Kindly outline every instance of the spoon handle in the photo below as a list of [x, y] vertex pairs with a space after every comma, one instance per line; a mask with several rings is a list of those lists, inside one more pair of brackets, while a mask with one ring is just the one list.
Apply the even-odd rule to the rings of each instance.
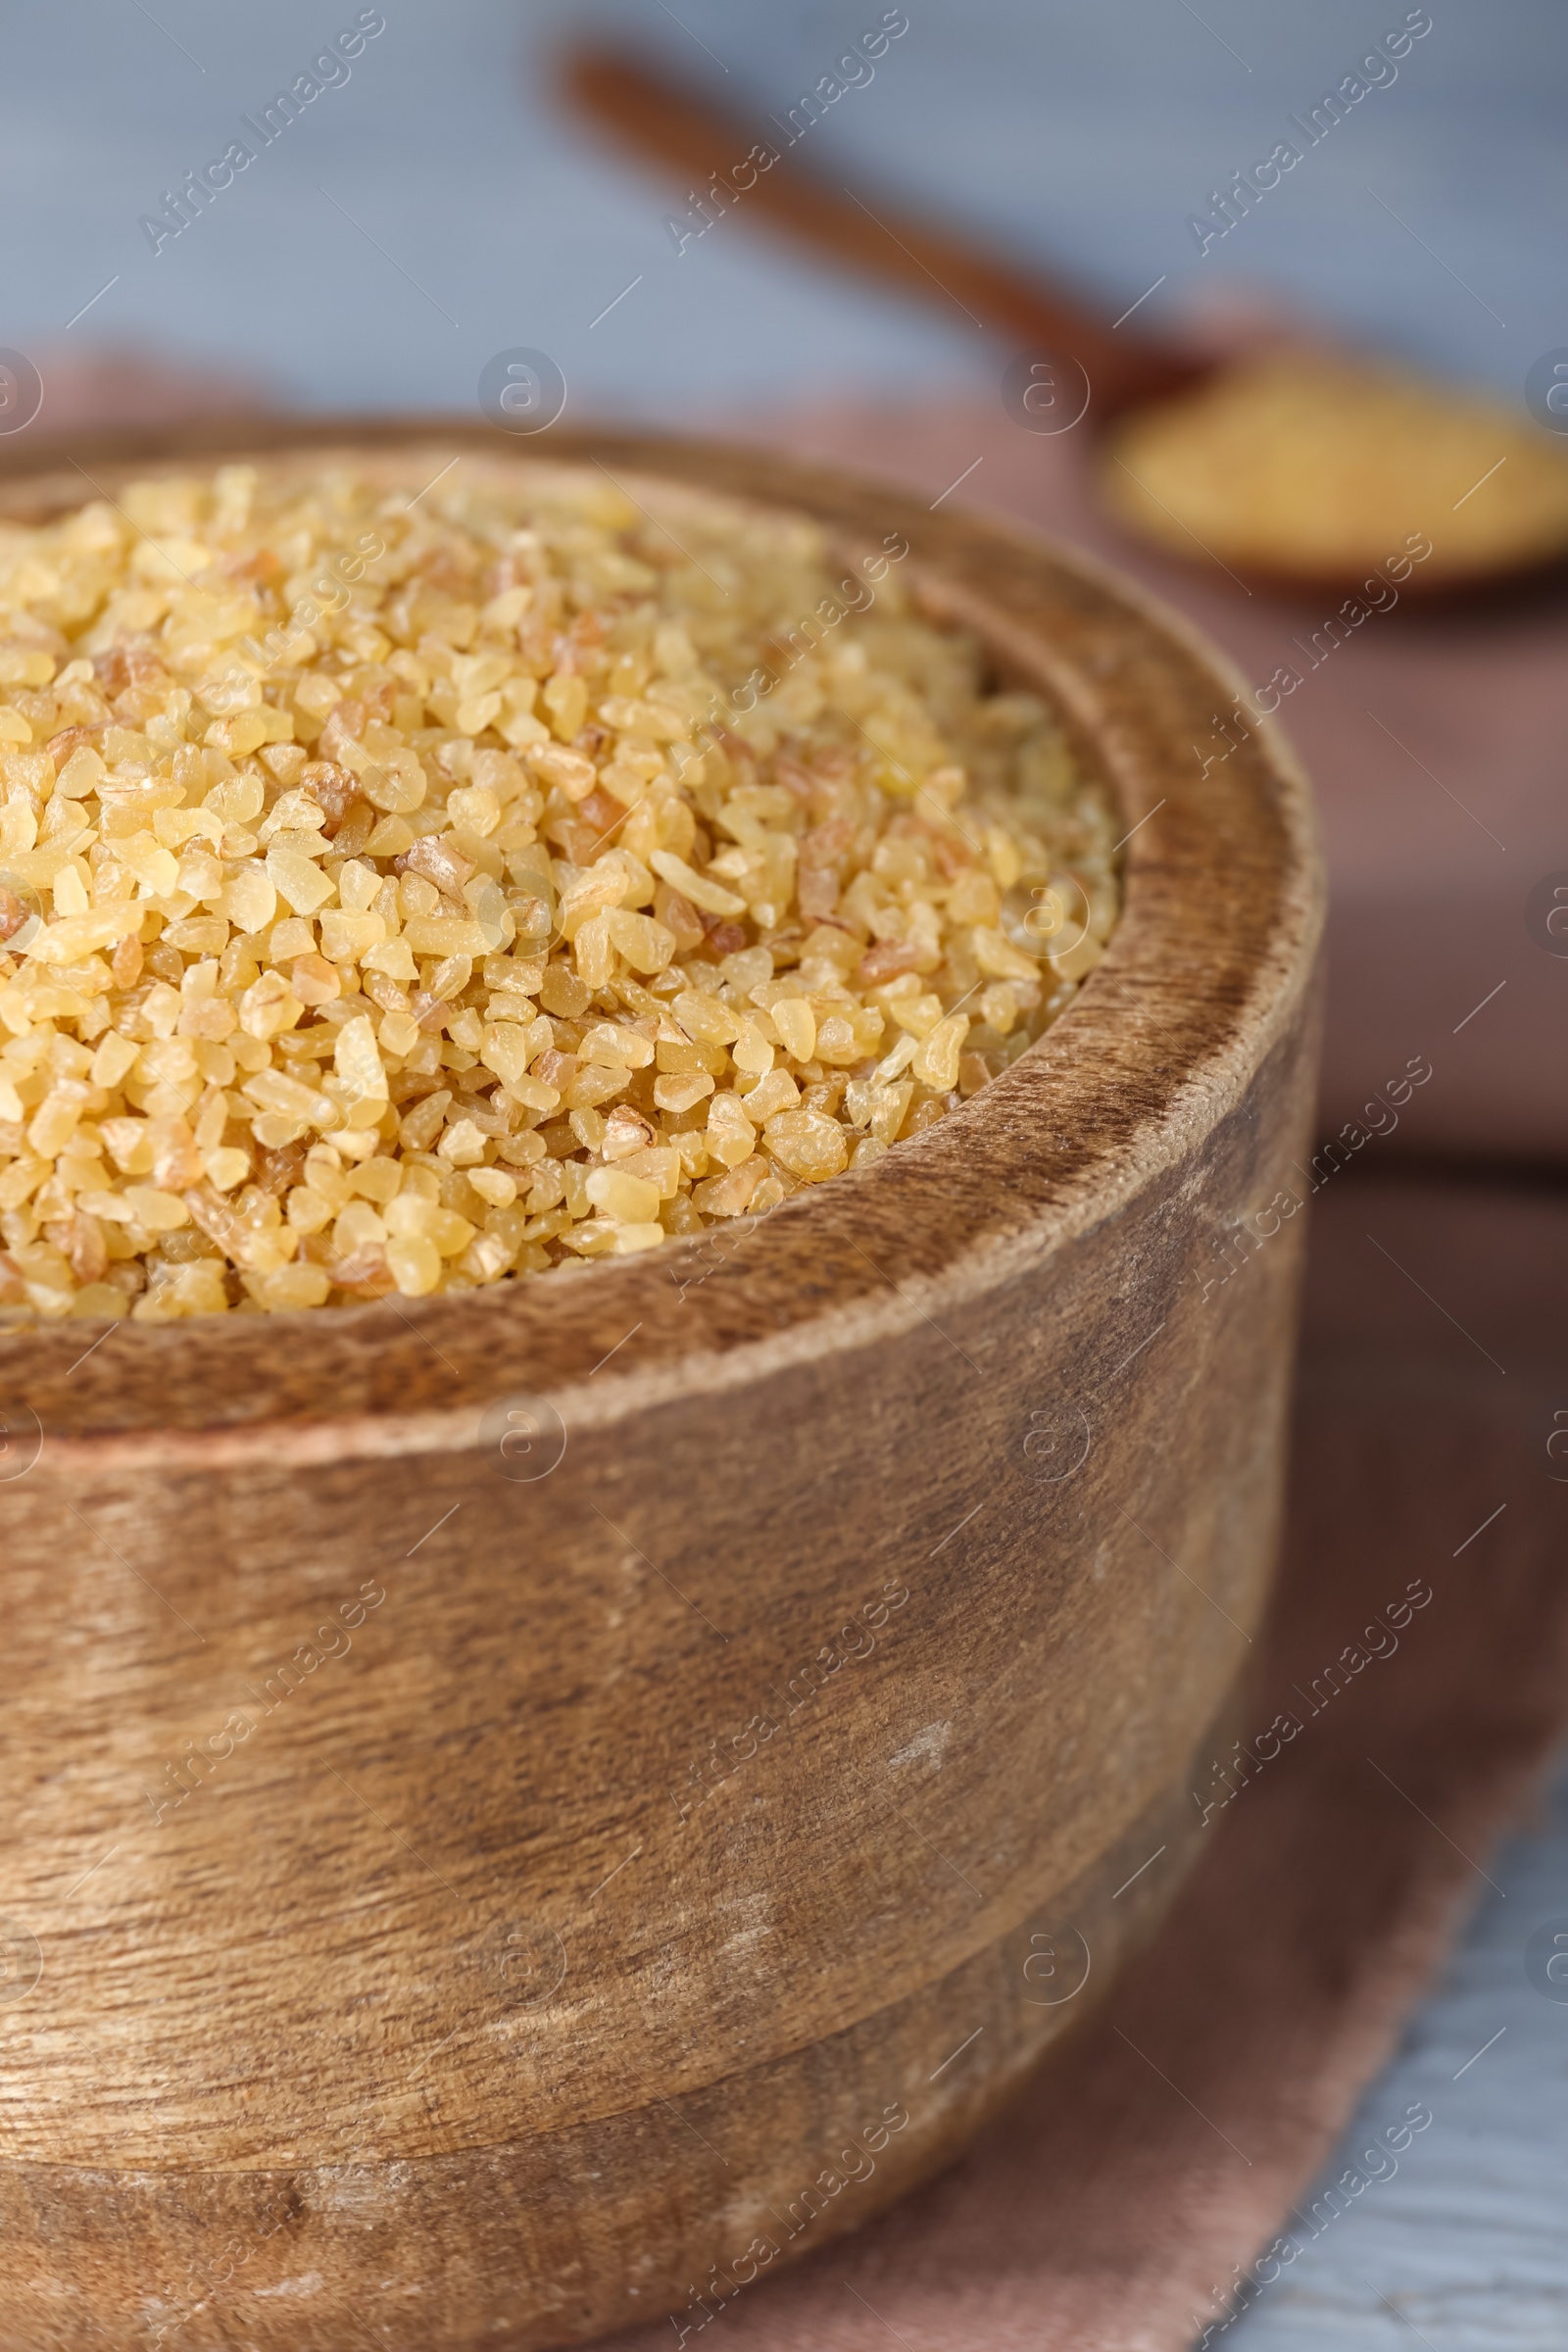
[[[564, 86], [583, 113], [642, 158], [671, 170], [689, 183], [693, 234], [703, 226], [699, 196], [713, 220], [737, 204], [747, 219], [765, 220], [831, 261], [962, 314], [976, 326], [1002, 328], [1016, 347], [1066, 352], [1085, 368], [1099, 416], [1183, 388], [1206, 371], [1205, 364], [1159, 342], [1116, 329], [1067, 293], [1025, 274], [932, 223], [882, 201], [873, 212], [848, 189], [835, 187], [783, 156], [789, 130], [770, 116], [754, 122], [619, 54], [584, 44], [569, 51], [564, 61]], [[732, 177], [756, 146], [779, 159], [737, 188]]]

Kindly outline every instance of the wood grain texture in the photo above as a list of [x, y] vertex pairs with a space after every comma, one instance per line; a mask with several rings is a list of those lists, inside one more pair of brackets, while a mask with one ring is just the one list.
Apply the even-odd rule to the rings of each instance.
[[[1239, 1219], [1265, 1209], [1307, 1143], [1321, 888], [1304, 787], [1275, 738], [1259, 734], [1203, 778], [1190, 753], [1235, 682], [1172, 621], [1060, 550], [857, 483], [724, 451], [551, 438], [658, 503], [704, 487], [814, 512], [845, 536], [903, 529], [927, 601], [982, 631], [1000, 671], [1048, 692], [1127, 815], [1127, 908], [1108, 956], [1067, 1015], [1004, 1076], [916, 1143], [784, 1206], [727, 1249], [702, 1242], [452, 1301], [115, 1330], [80, 1324], [0, 1340], [13, 1797], [0, 1838], [8, 1978], [0, 1986], [0, 2342], [12, 2345], [554, 2345], [685, 2304], [714, 2265], [765, 2270], [858, 2221], [941, 2164], [1099, 1993], [1158, 1914], [1140, 1865], [1192, 1839], [1187, 1766], [1224, 1735], [1272, 1574], [1301, 1219], [1284, 1223], [1222, 1283]], [[175, 456], [348, 447], [415, 489], [446, 463], [516, 465], [506, 437], [472, 427], [280, 425], [181, 439]], [[77, 497], [79, 475], [9, 469], [0, 512]], [[106, 488], [168, 451], [75, 451]]]

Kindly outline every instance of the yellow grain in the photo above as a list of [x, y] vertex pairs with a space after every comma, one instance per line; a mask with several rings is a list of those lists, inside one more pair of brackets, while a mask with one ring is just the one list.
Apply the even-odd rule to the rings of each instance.
[[[813, 525], [712, 507], [680, 515], [680, 547], [602, 481], [548, 467], [505, 490], [451, 481], [415, 507], [349, 473], [313, 477], [249, 466], [123, 490], [45, 524], [0, 526], [0, 1322], [128, 1313], [145, 1322], [464, 1292], [582, 1258], [633, 1254], [712, 1221], [761, 1213], [946, 1116], [1037, 1036], [1102, 950], [1116, 906], [1112, 816], [1040, 702], [991, 690], [976, 646], [914, 615], [896, 561], [864, 568], [871, 602], [820, 630], [844, 568]], [[1065, 875], [1096, 914], [1070, 960], [1030, 956], [1004, 927], [1005, 894]], [[323, 611], [309, 586], [333, 562], [356, 582], [346, 604]]]

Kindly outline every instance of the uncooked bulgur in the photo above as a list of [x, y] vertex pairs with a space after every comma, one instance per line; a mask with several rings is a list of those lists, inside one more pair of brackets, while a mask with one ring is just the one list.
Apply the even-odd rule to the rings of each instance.
[[976, 645], [916, 612], [899, 539], [840, 549], [809, 521], [553, 466], [494, 469], [465, 460], [419, 496], [372, 466], [145, 479], [42, 524], [0, 527], [0, 1320], [291, 1308], [470, 1289], [756, 1213], [940, 1120], [1054, 1020], [1097, 960], [1116, 913], [1111, 815], [1038, 699], [989, 688]]
[[1128, 413], [1108, 438], [1103, 482], [1110, 504], [1141, 532], [1186, 556], [1198, 546], [1241, 568], [1348, 583], [1424, 537], [1423, 582], [1460, 582], [1559, 558], [1568, 547], [1568, 457], [1558, 442], [1498, 400], [1465, 396], [1396, 368], [1366, 365], [1336, 354], [1286, 348], [1236, 361], [1184, 396]]

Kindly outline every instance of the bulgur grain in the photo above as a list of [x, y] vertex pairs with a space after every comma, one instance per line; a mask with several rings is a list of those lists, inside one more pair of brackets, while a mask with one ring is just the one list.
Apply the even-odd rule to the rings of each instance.
[[275, 1310], [479, 1288], [579, 1257], [635, 1252], [870, 1162], [969, 1097], [1057, 1016], [1102, 953], [1117, 907], [1109, 807], [1078, 772], [1051, 712], [1031, 695], [988, 691], [974, 644], [920, 617], [900, 568], [905, 543], [843, 552], [807, 520], [686, 499], [673, 528], [601, 478], [547, 465], [444, 487], [420, 503], [353, 468], [302, 474], [228, 465], [212, 476], [149, 478], [40, 525], [0, 524], [0, 1320]]
[[1235, 362], [1188, 395], [1129, 414], [1107, 438], [1103, 487], [1112, 506], [1143, 533], [1186, 555], [1196, 541], [1228, 564], [1347, 583], [1394, 559], [1409, 576], [1411, 554], [1426, 566], [1421, 577], [1458, 582], [1560, 557], [1568, 543], [1568, 459], [1559, 443], [1496, 400], [1460, 394], [1396, 368], [1289, 347]]

